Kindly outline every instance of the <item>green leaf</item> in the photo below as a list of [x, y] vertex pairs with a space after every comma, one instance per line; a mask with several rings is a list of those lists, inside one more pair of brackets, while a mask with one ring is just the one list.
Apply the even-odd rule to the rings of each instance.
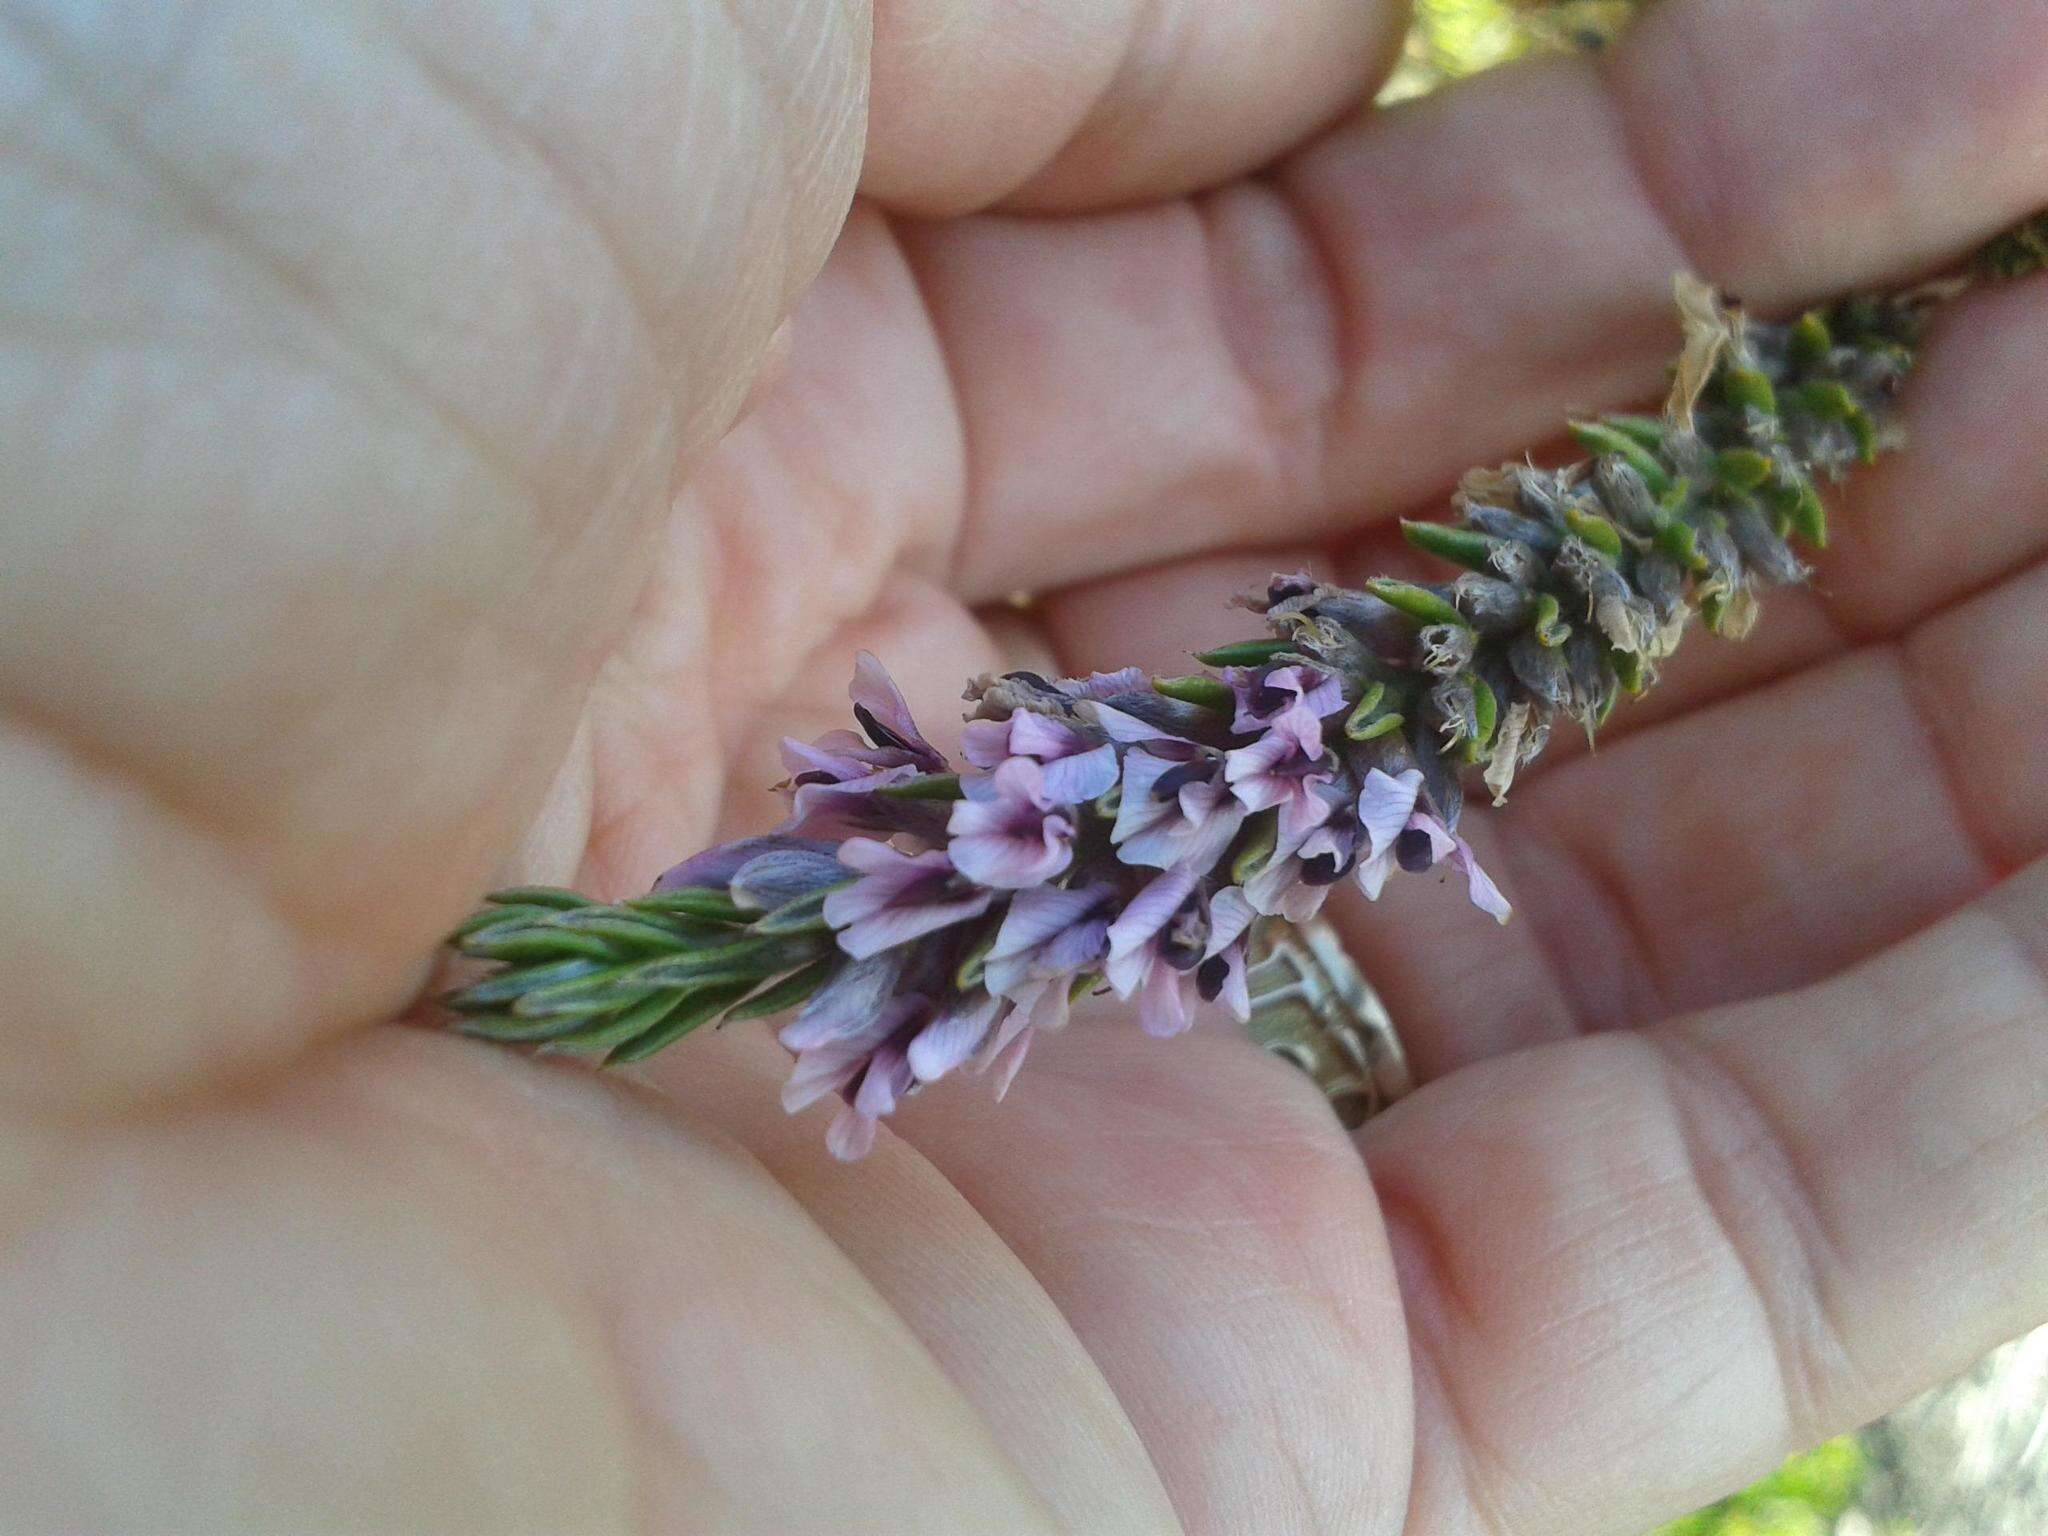
[[1738, 494], [1746, 494], [1756, 490], [1772, 478], [1776, 467], [1769, 456], [1746, 448], [1723, 449], [1716, 457], [1715, 470], [1719, 482], [1727, 489]]
[[547, 965], [510, 967], [478, 982], [444, 996], [441, 1000], [445, 1006], [463, 1013], [486, 1013], [503, 1009], [528, 992], [554, 984], [595, 974], [610, 968], [600, 962], [586, 958], [576, 958]]
[[505, 1014], [463, 1019], [456, 1026], [456, 1032], [468, 1037], [509, 1045], [526, 1045], [542, 1043], [581, 1028], [578, 1018], [552, 1015], [534, 1018]]
[[457, 947], [461, 952], [472, 957], [510, 962], [542, 962], [576, 956], [583, 956], [602, 961], [616, 961], [620, 954], [602, 938], [543, 925], [533, 925], [513, 929], [491, 928], [466, 936]]
[[1800, 410], [1819, 419], [1847, 423], [1855, 416], [1862, 414], [1862, 407], [1847, 386], [1837, 381], [1821, 380], [1801, 385], [1792, 395], [1792, 403]]
[[1538, 643], [1547, 648], [1555, 648], [1564, 644], [1572, 632], [1571, 625], [1562, 621], [1559, 600], [1551, 593], [1538, 593], [1535, 598], [1531, 627]]
[[1367, 590], [1401, 612], [1425, 624], [1448, 624], [1463, 628], [1470, 627], [1463, 615], [1448, 601], [1424, 587], [1390, 578], [1374, 578], [1366, 583]]
[[821, 935], [798, 933], [744, 939], [734, 943], [641, 962], [630, 968], [633, 984], [655, 986], [697, 984], [711, 977], [751, 975], [756, 982], [817, 958], [830, 949], [830, 941]]
[[560, 982], [525, 993], [512, 1004], [511, 1013], [524, 1018], [577, 1018], [609, 1013], [635, 1003], [653, 993], [681, 983], [640, 982], [630, 979], [635, 967], [614, 967], [596, 975]]
[[1401, 523], [1402, 533], [1410, 545], [1452, 563], [1478, 571], [1490, 570], [1494, 540], [1479, 532], [1438, 522], [1403, 519]]
[[1241, 885], [1262, 867], [1277, 845], [1277, 812], [1259, 812], [1247, 820], [1229, 864], [1232, 881]]
[[1347, 717], [1343, 727], [1344, 735], [1353, 740], [1362, 740], [1370, 738], [1357, 734], [1368, 727], [1385, 699], [1388, 690], [1384, 682], [1372, 682], [1364, 691]]
[[452, 946], [468, 935], [501, 926], [523, 926], [534, 921], [547, 918], [555, 909], [531, 905], [482, 906], [450, 933], [445, 942]]
[[614, 1016], [602, 1017], [546, 1041], [553, 1047], [572, 1050], [605, 1051], [646, 1033], [687, 1002], [692, 994], [684, 990], [656, 992]]
[[1757, 410], [1771, 416], [1777, 415], [1777, 402], [1774, 388], [1768, 376], [1756, 369], [1731, 367], [1722, 372], [1719, 385], [1724, 398], [1733, 406]]
[[1279, 639], [1244, 641], [1196, 653], [1195, 659], [1207, 666], [1260, 666], [1291, 648], [1291, 642]]
[[769, 1016], [795, 1008], [810, 998], [834, 971], [838, 956], [827, 956], [792, 973], [734, 1006], [727, 1015], [727, 1022], [737, 1022]]
[[1482, 749], [1492, 741], [1499, 718], [1499, 702], [1490, 685], [1476, 673], [1469, 673], [1466, 678], [1474, 688], [1478, 731], [1472, 742], [1475, 749]]
[[1809, 481], [1800, 487], [1800, 493], [1789, 514], [1792, 529], [1816, 548], [1825, 548], [1829, 541], [1829, 536], [1826, 510], [1815, 487]]
[[1362, 742], [1378, 739], [1401, 729], [1405, 722], [1405, 716], [1397, 711], [1381, 714], [1354, 730], [1347, 724], [1345, 733], [1349, 739]]
[[1642, 658], [1636, 653], [1610, 649], [1608, 658], [1622, 689], [1633, 695], [1642, 693], [1647, 685]]
[[958, 774], [928, 774], [897, 784], [880, 787], [872, 792], [879, 797], [907, 801], [955, 801], [964, 797]]
[[1569, 430], [1576, 441], [1589, 452], [1616, 456], [1628, 463], [1641, 475], [1653, 494], [1662, 495], [1671, 485], [1671, 475], [1654, 455], [1625, 433], [1605, 424], [1581, 421], [1570, 423]]
[[689, 947], [684, 934], [666, 924], [652, 921], [616, 907], [586, 909], [559, 914], [547, 926], [555, 930], [592, 935], [608, 942], [627, 954], [665, 954]]
[[569, 889], [549, 886], [527, 886], [510, 888], [489, 893], [484, 900], [494, 905], [528, 905], [562, 910], [599, 905], [595, 900]]
[[1631, 414], [1615, 414], [1603, 418], [1604, 424], [1626, 436], [1646, 450], [1656, 454], [1664, 447], [1669, 429], [1660, 417]]
[[1226, 711], [1234, 708], [1234, 694], [1228, 685], [1215, 677], [1204, 675], [1153, 679], [1152, 686], [1161, 695], [1213, 710]]
[[605, 1066], [614, 1066], [640, 1060], [657, 1052], [715, 1017], [744, 996], [756, 983], [752, 981], [738, 981], [704, 989], [688, 996], [681, 1006], [644, 1034], [617, 1047], [606, 1057]]
[[956, 969], [954, 980], [955, 986], [962, 992], [971, 991], [981, 986], [987, 957], [992, 949], [1000, 930], [998, 923], [988, 923], [965, 954]]
[[1571, 532], [1610, 561], [1619, 560], [1623, 550], [1623, 542], [1619, 531], [1613, 523], [1606, 518], [1574, 506], [1566, 506], [1563, 510], [1564, 519]]
[[1696, 530], [1691, 524], [1678, 517], [1670, 516], [1660, 523], [1654, 535], [1654, 541], [1658, 549], [1680, 567], [1696, 574], [1703, 573], [1707, 568], [1707, 560], [1698, 552]]
[[757, 914], [734, 903], [725, 891], [711, 888], [686, 887], [651, 893], [630, 899], [623, 904], [628, 908], [647, 912], [670, 913], [719, 923], [751, 923]]
[[1793, 365], [1802, 371], [1811, 371], [1826, 365], [1833, 350], [1833, 337], [1824, 316], [1818, 311], [1809, 311], [1794, 324], [1788, 336], [1788, 354]]
[[850, 883], [850, 877], [848, 882], [807, 893], [762, 916], [753, 926], [750, 933], [761, 936], [784, 935], [824, 931], [830, 928], [821, 910], [827, 898], [846, 883]]

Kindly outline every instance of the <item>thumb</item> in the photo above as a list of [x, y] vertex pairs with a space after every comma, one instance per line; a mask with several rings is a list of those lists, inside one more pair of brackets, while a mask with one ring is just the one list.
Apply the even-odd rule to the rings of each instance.
[[628, 613], [675, 479], [731, 419], [768, 337], [823, 260], [852, 193], [865, 109], [866, 19], [837, 0], [598, 0], [576, 7], [501, 7], [484, 0], [410, 0], [372, 27], [353, 6], [233, 1], [192, 19], [142, 0], [41, 10], [0, 31], [0, 71], [41, 98], [14, 121], [31, 143], [0, 166], [1, 309], [32, 321], [0, 357], [0, 836], [0, 961], [12, 1066], [1, 1094], [40, 1112], [101, 1109], [234, 1076], [403, 1003], [432, 940], [527, 823], [572, 734], [585, 688]]

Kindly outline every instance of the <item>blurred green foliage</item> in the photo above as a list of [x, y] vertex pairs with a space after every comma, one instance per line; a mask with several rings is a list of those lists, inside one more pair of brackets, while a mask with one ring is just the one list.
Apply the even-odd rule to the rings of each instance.
[[1415, 0], [1413, 22], [1400, 63], [1379, 96], [1384, 104], [1427, 93], [1445, 81], [1477, 72], [1534, 50], [1595, 50], [1609, 43], [1645, 0], [1556, 0], [1547, 4], [1508, 0]]
[[1837, 1519], [1852, 1503], [1865, 1474], [1864, 1454], [1855, 1438], [1844, 1436], [1787, 1462], [1779, 1471], [1747, 1489], [1661, 1529], [1652, 1536], [1831, 1536]]

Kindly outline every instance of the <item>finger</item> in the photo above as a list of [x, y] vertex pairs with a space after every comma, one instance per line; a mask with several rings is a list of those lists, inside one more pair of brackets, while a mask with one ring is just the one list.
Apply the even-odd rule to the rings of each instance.
[[[1686, 175], [1714, 178], [1724, 233], [1662, 194], [1678, 143], [1666, 120], [1695, 127], [1766, 110], [1737, 61], [1727, 66], [1687, 29], [1692, 0], [1681, 0], [1611, 68], [1558, 60], [1506, 69], [1342, 130], [1287, 160], [1270, 176], [1185, 204], [1057, 222], [992, 216], [904, 232], [957, 386], [973, 486], [957, 569], [970, 595], [1049, 585], [1198, 550], [1326, 535], [1439, 496], [1460, 471], [1549, 438], [1567, 414], [1639, 403], [1656, 392], [1676, 338], [1668, 304], [1672, 273], [1692, 265], [1766, 311], [1902, 276], [1948, 257], [2048, 198], [2039, 151], [1993, 152], [1983, 146], [2042, 142], [2048, 84], [2012, 61], [2048, 56], [2048, 21], [2037, 8], [1971, 0], [1963, 14], [1882, 7], [1869, 0], [1812, 0], [1774, 9], [1771, 36], [1797, 56], [1849, 53], [1827, 88], [1771, 96], [1765, 115], [1796, 153], [1738, 134], [1695, 133]], [[1969, 122], [1904, 155], [1895, 138], [1937, 110]], [[1698, 91], [1665, 81], [1668, 57], [1701, 55]]]
[[[516, 840], [573, 734], [585, 687], [625, 616], [678, 461], [698, 454], [739, 401], [751, 362], [837, 228], [857, 154], [856, 38], [842, 7], [677, 7], [610, 0], [551, 36], [490, 5], [415, 6], [374, 27], [344, 8], [223, 6], [190, 34], [154, 5], [14, 15], [0, 34], [0, 112], [12, 149], [0, 169], [0, 303], [9, 319], [0, 375], [0, 502], [36, 511], [0, 524], [6, 847], [13, 882], [0, 962], [22, 981], [9, 1099], [66, 1111], [194, 1084], [404, 1003], [426, 945]], [[772, 55], [756, 34], [784, 21], [813, 47]]]
[[1409, 1530], [1630, 1535], [1745, 1483], [1791, 1451], [1868, 1420], [2048, 1317], [2048, 932], [2048, 870], [2037, 866], [1939, 927], [1825, 984], [1751, 1005], [1692, 1017], [1642, 1035], [1609, 1036], [1503, 1058], [1443, 1080], [1367, 1124], [1361, 1138], [1394, 1235], [1418, 1368], [1418, 1466]]
[[1362, 1167], [1320, 1094], [1303, 1075], [1224, 1027], [1161, 1042], [1139, 1033], [1126, 1010], [1108, 1009], [1040, 1042], [1000, 1108], [973, 1081], [941, 1083], [898, 1116], [898, 1131], [944, 1172], [1027, 1266], [1072, 1325], [1131, 1417], [1186, 1529], [1199, 1533], [1398, 1530], [1408, 1482], [1408, 1369], [1384, 1235]]
[[11, 1385], [0, 1440], [10, 1516], [32, 1529], [160, 1530], [170, 1509], [192, 1530], [229, 1530], [896, 1531], [1059, 1528], [913, 1333], [753, 1159], [714, 1132], [685, 1124], [648, 1091], [423, 1031], [378, 1030], [306, 1059], [291, 1077], [216, 1114], [156, 1116], [55, 1142], [46, 1219], [9, 1230], [0, 1347]]
[[2039, 725], [2048, 655], [2048, 569], [2039, 569], [1929, 621], [1898, 642], [1866, 646], [1810, 671], [1631, 737], [1518, 787], [1507, 808], [1473, 833], [1519, 914], [1501, 935], [1454, 911], [1455, 893], [1394, 889], [1377, 905], [1345, 903], [1333, 915], [1401, 1024], [1419, 1072], [1431, 1076], [1500, 1051], [1806, 984], [1902, 938], [1972, 897], [2000, 875], [2048, 851], [2048, 823], [2035, 788], [2048, 770], [2048, 736]]
[[1071, 208], [1178, 194], [1265, 163], [1365, 97], [1393, 64], [1407, 10], [1395, 0], [1312, 0], [1280, 7], [1249, 7], [1213, 0], [988, 6], [968, 0], [900, 0], [877, 8], [873, 49], [870, 135], [862, 189], [898, 209], [924, 214], [953, 213], [1003, 200], [1043, 208]]
[[[826, 1152], [818, 1115], [789, 1116], [777, 1101], [790, 1059], [764, 1027], [754, 1026], [700, 1038], [635, 1070], [694, 1121], [719, 1128], [757, 1157], [912, 1332], [1065, 1530], [1146, 1535], [1175, 1529], [1173, 1508], [1130, 1420], [1081, 1342], [1028, 1268], [933, 1166], [899, 1138], [887, 1135], [859, 1165], [840, 1164]], [[974, 1100], [973, 1110], [986, 1115], [992, 1109], [971, 1084], [948, 1083], [946, 1094]]]

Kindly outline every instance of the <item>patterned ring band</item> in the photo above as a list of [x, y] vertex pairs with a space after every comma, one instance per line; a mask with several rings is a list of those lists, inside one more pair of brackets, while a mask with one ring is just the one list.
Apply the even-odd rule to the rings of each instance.
[[1247, 975], [1252, 1015], [1247, 1029], [1256, 1043], [1296, 1064], [1317, 1082], [1345, 1127], [1353, 1128], [1411, 1090], [1412, 1081], [1396, 1031], [1384, 1005], [1344, 949], [1332, 925], [1320, 919], [1298, 927], [1274, 920], [1263, 923], [1253, 938]]

